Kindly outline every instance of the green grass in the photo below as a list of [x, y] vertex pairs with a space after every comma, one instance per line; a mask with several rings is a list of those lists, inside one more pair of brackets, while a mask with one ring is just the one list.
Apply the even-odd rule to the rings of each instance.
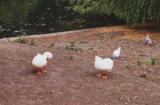
[[50, 48], [54, 47], [54, 45], [56, 44], [52, 43], [47, 47]]
[[150, 59], [142, 60], [138, 60], [137, 62], [137, 66], [142, 66], [146, 65], [149, 66], [153, 66], [157, 64], [158, 64], [158, 60], [154, 58], [148, 58]]
[[25, 44], [26, 44], [30, 41], [26, 38], [24, 37], [26, 36], [20, 36], [19, 38], [15, 40], [16, 43]]
[[20, 36], [19, 38], [14, 41], [14, 42], [22, 44], [27, 44], [32, 46], [36, 46], [36, 43], [34, 39], [28, 40], [30, 39], [28, 39], [24, 36]]
[[148, 59], [145, 63], [150, 66], [152, 66], [156, 65], [157, 61], [155, 58], [152, 58]]
[[36, 46], [36, 43], [34, 39], [30, 39], [32, 40], [29, 42], [29, 45], [34, 46]]
[[83, 49], [78, 47], [76, 47], [76, 42], [74, 41], [70, 42], [69, 43], [65, 48], [65, 50], [69, 51], [73, 51], [78, 52], [78, 51], [83, 52]]

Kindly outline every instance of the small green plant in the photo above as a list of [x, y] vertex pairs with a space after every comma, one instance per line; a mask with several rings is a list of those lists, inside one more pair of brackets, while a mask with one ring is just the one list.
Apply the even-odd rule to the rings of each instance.
[[52, 43], [47, 47], [50, 48], [54, 46], [56, 44]]
[[24, 37], [26, 36], [20, 36], [19, 38], [15, 40], [16, 43], [25, 44], [26, 44], [30, 41], [26, 38]]
[[152, 66], [156, 65], [156, 59], [154, 58], [150, 58], [146, 63], [147, 65]]
[[24, 36], [20, 36], [19, 38], [14, 41], [14, 42], [22, 44], [26, 44], [34, 46], [36, 45], [36, 43], [34, 39], [28, 40], [30, 39], [28, 39]]
[[78, 51], [83, 52], [83, 49], [81, 48], [77, 48], [75, 45], [76, 42], [72, 41], [74, 42], [69, 42], [69, 46], [68, 44], [65, 48], [65, 50], [78, 52]]

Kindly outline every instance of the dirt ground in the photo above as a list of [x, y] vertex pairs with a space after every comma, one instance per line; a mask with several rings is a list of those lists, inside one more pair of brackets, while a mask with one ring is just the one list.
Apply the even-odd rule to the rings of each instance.
[[[108, 27], [92, 29], [79, 32], [50, 37], [30, 38], [27, 40], [32, 40], [32, 44], [25, 43], [25, 44], [18, 43], [12, 42], [0, 42], [0, 105], [160, 105], [160, 36], [159, 38], [160, 32], [151, 32], [144, 30], [135, 30], [120, 26], [118, 27]], [[112, 74], [110, 75], [109, 79], [105, 80], [100, 79], [95, 76], [96, 71], [97, 71], [94, 67], [94, 59], [95, 55], [103, 57], [111, 57], [113, 50], [120, 46], [122, 47], [122, 52], [120, 57], [114, 61], [114, 65]], [[46, 51], [50, 51], [54, 54], [54, 58], [48, 62], [48, 73], [41, 76], [36, 75], [33, 70], [31, 63], [32, 59], [37, 53], [42, 53]], [[144, 39], [147, 34], [150, 34], [154, 44], [153, 46], [148, 46], [144, 45]]]

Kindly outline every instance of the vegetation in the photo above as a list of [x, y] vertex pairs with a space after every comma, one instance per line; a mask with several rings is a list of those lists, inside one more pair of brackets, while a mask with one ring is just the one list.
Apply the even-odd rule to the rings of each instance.
[[112, 15], [112, 14], [116, 16], [126, 20], [128, 22], [126, 23], [144, 22], [148, 20], [156, 21], [160, 21], [160, 1], [158, 0], [70, 0], [70, 9], [83, 15]]
[[50, 48], [54, 47], [55, 43], [52, 43], [47, 47]]
[[157, 61], [155, 58], [151, 58], [145, 63], [148, 65], [152, 66], [156, 65]]
[[22, 44], [27, 44], [32, 46], [36, 46], [37, 45], [35, 40], [34, 39], [30, 39], [30, 41], [27, 37], [23, 36], [20, 36], [18, 39], [14, 40], [14, 42]]
[[26, 22], [28, 14], [30, 13], [31, 9], [35, 8], [36, 3], [37, 5], [37, 0], [0, 0], [0, 24], [3, 24], [7, 26], [15, 24], [17, 24], [17, 26], [24, 24]]
[[24, 37], [26, 36], [20, 36], [19, 38], [15, 40], [16, 43], [25, 44], [26, 44], [30, 41], [26, 38]]
[[78, 52], [78, 51], [83, 52], [83, 49], [78, 47], [76, 47], [76, 43], [77, 42], [73, 41], [68, 43], [70, 44], [66, 46], [65, 49], [65, 50]]
[[[0, 37], [13, 36], [29, 34], [38, 34], [52, 32], [62, 31], [92, 27], [102, 26], [106, 25], [121, 24], [125, 21], [128, 23], [140, 23], [148, 21], [152, 21], [159, 22], [160, 20], [160, 1], [158, 0], [46, 0], [0, 0]], [[120, 19], [125, 20], [123, 21], [119, 21]]]

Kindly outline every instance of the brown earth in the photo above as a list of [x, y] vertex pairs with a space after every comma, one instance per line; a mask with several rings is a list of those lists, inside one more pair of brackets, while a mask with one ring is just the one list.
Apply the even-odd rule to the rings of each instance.
[[[127, 105], [160, 105], [160, 37], [158, 36], [159, 32], [150, 32], [146, 30], [138, 30], [138, 31], [124, 27], [120, 26], [118, 27], [109, 27], [92, 29], [83, 31], [70, 33], [66, 35], [66, 33], [58, 36], [46, 37], [35, 37], [27, 39], [34, 41], [32, 45], [27, 44], [23, 44], [12, 42], [0, 42], [0, 105]], [[105, 80], [100, 79], [95, 76], [95, 72], [98, 71], [94, 69], [94, 59], [95, 55], [106, 57], [111, 57], [113, 50], [120, 46], [122, 47], [122, 52], [120, 57], [115, 61], [112, 74], [110, 75], [109, 79]], [[31, 63], [32, 58], [38, 53], [42, 53], [45, 51], [51, 51], [54, 55], [54, 59], [50, 60], [48, 66], [49, 72], [41, 76], [36, 75], [33, 70]], [[144, 46], [144, 39], [146, 34], [151, 34], [154, 44], [153, 46]]]

